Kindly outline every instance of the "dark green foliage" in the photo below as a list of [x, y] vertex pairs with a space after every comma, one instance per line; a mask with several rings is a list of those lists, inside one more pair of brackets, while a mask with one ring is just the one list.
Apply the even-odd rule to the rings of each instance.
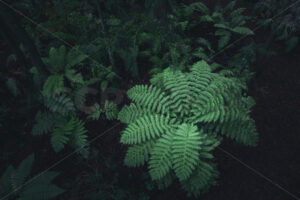
[[258, 1], [254, 7], [254, 14], [255, 12], [254, 18], [256, 22], [259, 26], [263, 26], [270, 29], [271, 34], [266, 44], [267, 49], [271, 43], [275, 40], [279, 40], [284, 42], [286, 46], [285, 50], [287, 53], [292, 51], [299, 43], [299, 38], [300, 26], [299, 19], [300, 17], [299, 12], [300, 6], [299, 2], [291, 0], [287, 0], [277, 1], [272, 0], [270, 1]]
[[34, 160], [34, 154], [32, 154], [22, 161], [19, 166], [15, 169], [10, 165], [3, 174], [0, 180], [0, 194], [1, 198], [10, 199], [13, 197], [24, 200], [30, 200], [34, 199], [39, 200], [44, 200], [53, 199], [64, 192], [64, 190], [60, 188], [55, 185], [51, 184], [51, 181], [59, 174], [55, 172], [46, 172], [42, 173], [31, 179], [29, 177], [32, 167]]

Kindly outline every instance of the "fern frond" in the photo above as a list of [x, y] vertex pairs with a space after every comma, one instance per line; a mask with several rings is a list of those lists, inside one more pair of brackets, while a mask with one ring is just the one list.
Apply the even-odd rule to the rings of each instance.
[[154, 180], [159, 180], [166, 176], [171, 169], [172, 167], [172, 162], [171, 158], [172, 152], [172, 135], [164, 135], [159, 139], [158, 139], [151, 152], [151, 156], [148, 165], [150, 175], [153, 181]]
[[68, 69], [67, 71], [66, 69], [65, 75], [67, 79], [74, 83], [76, 83], [83, 84], [84, 82], [82, 75], [80, 72], [78, 73], [73, 69]]
[[252, 146], [256, 146], [258, 141], [258, 136], [257, 131], [255, 126], [255, 122], [253, 119], [249, 118], [244, 118], [246, 119], [240, 119], [233, 121], [231, 121], [228, 123], [221, 124], [219, 129], [222, 134], [232, 139], [236, 140], [236, 141], [245, 145]]
[[26, 178], [29, 176], [32, 166], [32, 165], [34, 161], [34, 154], [32, 154], [29, 156], [21, 162], [17, 169], [12, 173], [11, 178], [11, 182], [13, 190], [18, 190], [20, 186], [24, 183]]
[[170, 105], [169, 99], [162, 90], [154, 86], [140, 85], [138, 85], [128, 90], [127, 94], [130, 99], [134, 101], [148, 110], [150, 110], [154, 113], [168, 113], [170, 108], [169, 107], [169, 103]]
[[48, 70], [53, 74], [59, 73], [60, 72], [65, 69], [64, 68], [66, 63], [65, 57], [66, 55], [66, 50], [65, 46], [62, 45], [61, 47], [57, 49], [52, 47], [49, 52], [49, 56], [48, 58], [44, 58], [42, 59], [46, 65]]
[[116, 104], [111, 102], [105, 101], [104, 107], [104, 111], [107, 119], [110, 120], [116, 119], [118, 115], [118, 109]]
[[82, 108], [83, 110], [86, 100], [86, 95], [88, 94], [89, 90], [89, 88], [85, 86], [78, 88], [74, 91], [73, 96], [74, 94], [74, 103], [77, 109], [81, 110]]
[[51, 137], [51, 142], [52, 146], [56, 153], [57, 152], [58, 152], [64, 148], [65, 144], [69, 141], [69, 137], [68, 136], [72, 134], [73, 131], [75, 126], [75, 120], [73, 117], [72, 119], [68, 121], [67, 119], [62, 120], [60, 123], [58, 123], [54, 129], [54, 130]]
[[49, 97], [60, 93], [65, 91], [64, 84], [64, 79], [63, 75], [50, 75], [47, 79], [43, 86], [42, 94], [46, 97]]
[[59, 96], [53, 96], [45, 98], [44, 102], [47, 108], [53, 112], [55, 112], [59, 113], [63, 115], [67, 115], [75, 111], [74, 103], [73, 103], [71, 99], [64, 94], [63, 94]]
[[167, 133], [172, 132], [172, 131], [174, 127], [174, 120], [167, 116], [159, 115], [156, 114], [152, 115], [146, 115], [140, 118], [139, 118], [134, 122], [129, 124], [127, 128], [124, 130], [120, 141], [124, 144], [139, 144], [147, 141], [151, 139], [155, 139], [160, 136]]
[[201, 141], [200, 133], [198, 131], [196, 126], [194, 126], [186, 124], [181, 124], [178, 128], [173, 138], [172, 151], [172, 157], [173, 167], [177, 176], [178, 177], [180, 181], [186, 180], [191, 174], [195, 168], [199, 160], [199, 155], [198, 150], [200, 149]]
[[8, 194], [12, 189], [11, 179], [11, 175], [14, 173], [15, 169], [11, 165], [8, 167], [7, 168], [2, 175], [0, 179], [0, 196], [2, 197]]
[[189, 78], [189, 77], [182, 73], [178, 71], [171, 73], [168, 76], [164, 77], [163, 84], [165, 90], [170, 92], [168, 100], [169, 101], [171, 105], [169, 106], [171, 110], [175, 113], [179, 113], [179, 116], [182, 117], [185, 115], [189, 115], [191, 104], [192, 98], [189, 83], [190, 83]]
[[84, 150], [84, 146], [85, 148], [87, 144], [87, 134], [86, 136], [87, 131], [84, 126], [84, 122], [76, 118], [72, 118], [71, 121], [72, 121], [73, 119], [74, 123], [72, 130], [71, 139], [71, 144], [75, 146], [75, 148], [79, 148]]
[[32, 130], [32, 134], [35, 135], [40, 135], [48, 133], [52, 130], [53, 130], [57, 117], [56, 118], [55, 114], [47, 112], [42, 113], [39, 111], [36, 116], [35, 119], [37, 123], [34, 126]]
[[119, 120], [124, 123], [128, 124], [149, 113], [139, 105], [137, 104], [131, 103], [128, 107], [127, 105], [122, 108], [118, 115], [118, 120]]
[[67, 63], [65, 68], [68, 69], [69, 69], [78, 64], [82, 62], [89, 57], [88, 56], [88, 55], [83, 54], [78, 50], [78, 46], [73, 47], [67, 54], [66, 57], [66, 63]]
[[144, 163], [148, 161], [151, 149], [153, 148], [154, 142], [152, 141], [148, 141], [148, 142], [130, 147], [128, 149], [124, 160], [124, 164], [130, 167], [138, 167], [144, 165]]
[[97, 102], [96, 104], [92, 106], [91, 111], [88, 116], [87, 118], [90, 119], [94, 120], [98, 120], [99, 119], [102, 112], [102, 110], [99, 104]]
[[169, 173], [168, 173], [162, 178], [156, 181], [158, 188], [159, 189], [161, 190], [166, 188], [170, 186], [172, 183], [174, 179], [174, 176], [171, 170]]
[[181, 182], [183, 189], [187, 191], [189, 196], [194, 195], [192, 196], [198, 197], [201, 193], [202, 192], [206, 192], [211, 186], [216, 185], [216, 179], [219, 175], [219, 174], [215, 168], [214, 164], [202, 161], [200, 161], [197, 167], [192, 174], [189, 179], [187, 179]]

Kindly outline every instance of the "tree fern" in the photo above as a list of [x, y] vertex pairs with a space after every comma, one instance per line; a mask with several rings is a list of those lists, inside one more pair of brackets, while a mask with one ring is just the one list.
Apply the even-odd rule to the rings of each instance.
[[[255, 145], [258, 139], [254, 121], [249, 115], [251, 107], [254, 105], [253, 99], [244, 96], [243, 91], [247, 88], [244, 82], [225, 73], [213, 73], [210, 65], [203, 61], [199, 61], [190, 67], [190, 72], [184, 72], [178, 71], [168, 68], [151, 79], [151, 85], [137, 85], [127, 91], [128, 96], [133, 102], [128, 106], [124, 106], [117, 118], [127, 125], [121, 136], [121, 143], [130, 145], [124, 161], [127, 166], [134, 167], [140, 166], [147, 162], [151, 178], [159, 183], [168, 183], [174, 179], [169, 177], [177, 177], [182, 184], [183, 188], [191, 194], [197, 195], [203, 190], [214, 184], [217, 173], [214, 166], [209, 160], [214, 158], [212, 152], [219, 143], [222, 135], [235, 140], [246, 145]], [[151, 141], [151, 149], [146, 145]], [[167, 182], [161, 180], [168, 180]]]

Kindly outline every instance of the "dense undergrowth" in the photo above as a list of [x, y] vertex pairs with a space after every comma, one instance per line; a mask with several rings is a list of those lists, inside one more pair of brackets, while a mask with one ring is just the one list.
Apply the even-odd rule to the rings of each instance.
[[[41, 142], [41, 148], [17, 161], [10, 151], [1, 152], [1, 161], [0, 198], [15, 199], [149, 199], [153, 190], [166, 188], [175, 182], [186, 191], [188, 196], [198, 196], [205, 192], [214, 191], [210, 187], [218, 182], [218, 165], [215, 161], [213, 150], [224, 140], [230, 138], [243, 145], [255, 146], [259, 138], [254, 121], [251, 117], [251, 109], [255, 104], [255, 100], [248, 95], [247, 83], [259, 72], [255, 64], [277, 53], [269, 48], [272, 42], [282, 42], [288, 54], [298, 45], [299, 25], [297, 21], [300, 7], [296, 5], [281, 13], [281, 8], [290, 6], [293, 1], [259, 1], [255, 3], [246, 1], [231, 1], [226, 5], [217, 3], [213, 6], [201, 1], [188, 1], [184, 3], [175, 0], [153, 1], [94, 0], [88, 1], [70, 0], [56, 1], [17, 0], [0, 2], [1, 43], [6, 49], [1, 65], [0, 78], [1, 83], [0, 136], [1, 146], [13, 138], [18, 148], [24, 148], [32, 142]], [[79, 174], [71, 179], [63, 179], [68, 170], [62, 167], [59, 173], [52, 170], [39, 174], [49, 166], [34, 162], [34, 155], [39, 155], [41, 150], [59, 158], [68, 155], [76, 156], [76, 167], [85, 172], [85, 179]], [[118, 133], [120, 143], [106, 144], [115, 148], [124, 148], [122, 144], [132, 145], [126, 150], [126, 155], [119, 153], [119, 159], [127, 166], [119, 166], [95, 144], [100, 142], [101, 138], [94, 140], [103, 133], [97, 132], [100, 127], [109, 127], [122, 123], [126, 124]], [[144, 185], [126, 184], [126, 181], [134, 183], [134, 173], [125, 175], [118, 172], [120, 168], [128, 166], [138, 170], [143, 165], [144, 169], [135, 180], [139, 180]], [[259, 27], [270, 32], [270, 38], [263, 43], [255, 43], [255, 30]], [[99, 161], [100, 156], [106, 158]], [[247, 9], [240, 6], [245, 5]]]

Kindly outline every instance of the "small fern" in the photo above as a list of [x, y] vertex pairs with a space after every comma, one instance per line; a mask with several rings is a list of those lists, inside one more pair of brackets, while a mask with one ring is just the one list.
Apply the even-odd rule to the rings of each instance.
[[102, 111], [102, 110], [99, 104], [96, 103], [93, 107], [92, 105], [92, 110], [89, 114], [87, 118], [90, 119], [94, 120], [98, 120], [100, 118]]
[[106, 118], [106, 119], [111, 120], [116, 119], [118, 114], [118, 112], [117, 105], [114, 103], [107, 101], [106, 100], [104, 106], [104, 110]]
[[37, 123], [34, 126], [32, 130], [32, 134], [35, 135], [39, 135], [46, 134], [53, 130], [55, 123], [57, 119], [57, 118], [55, 115], [55, 114], [47, 112], [42, 113], [39, 111], [36, 116], [35, 119]]
[[74, 149], [80, 149], [80, 153], [84, 156], [86, 156], [88, 152], [87, 151], [87, 134], [86, 136], [87, 131], [84, 126], [84, 122], [73, 116], [65, 116], [49, 112], [43, 112], [45, 113], [38, 112], [36, 116], [36, 120], [37, 122], [34, 126], [32, 130], [32, 135], [40, 135], [48, 133], [51, 133], [51, 137], [50, 141], [55, 152], [59, 152], [64, 148], [66, 144], [70, 144]]
[[56, 125], [52, 134], [51, 139], [51, 143], [53, 147], [53, 149], [57, 152], [61, 151], [64, 147], [66, 143], [70, 142], [70, 144], [74, 146], [76, 148], [83, 148], [87, 143], [87, 139], [86, 141], [87, 136], [85, 134], [87, 131], [84, 126], [84, 123], [80, 120], [74, 117], [70, 118], [72, 119], [67, 120], [67, 119], [63, 120], [56, 124]]
[[64, 84], [64, 77], [61, 75], [52, 75], [50, 76], [49, 76], [44, 84], [42, 94], [47, 97], [58, 94], [64, 91], [65, 91]]

